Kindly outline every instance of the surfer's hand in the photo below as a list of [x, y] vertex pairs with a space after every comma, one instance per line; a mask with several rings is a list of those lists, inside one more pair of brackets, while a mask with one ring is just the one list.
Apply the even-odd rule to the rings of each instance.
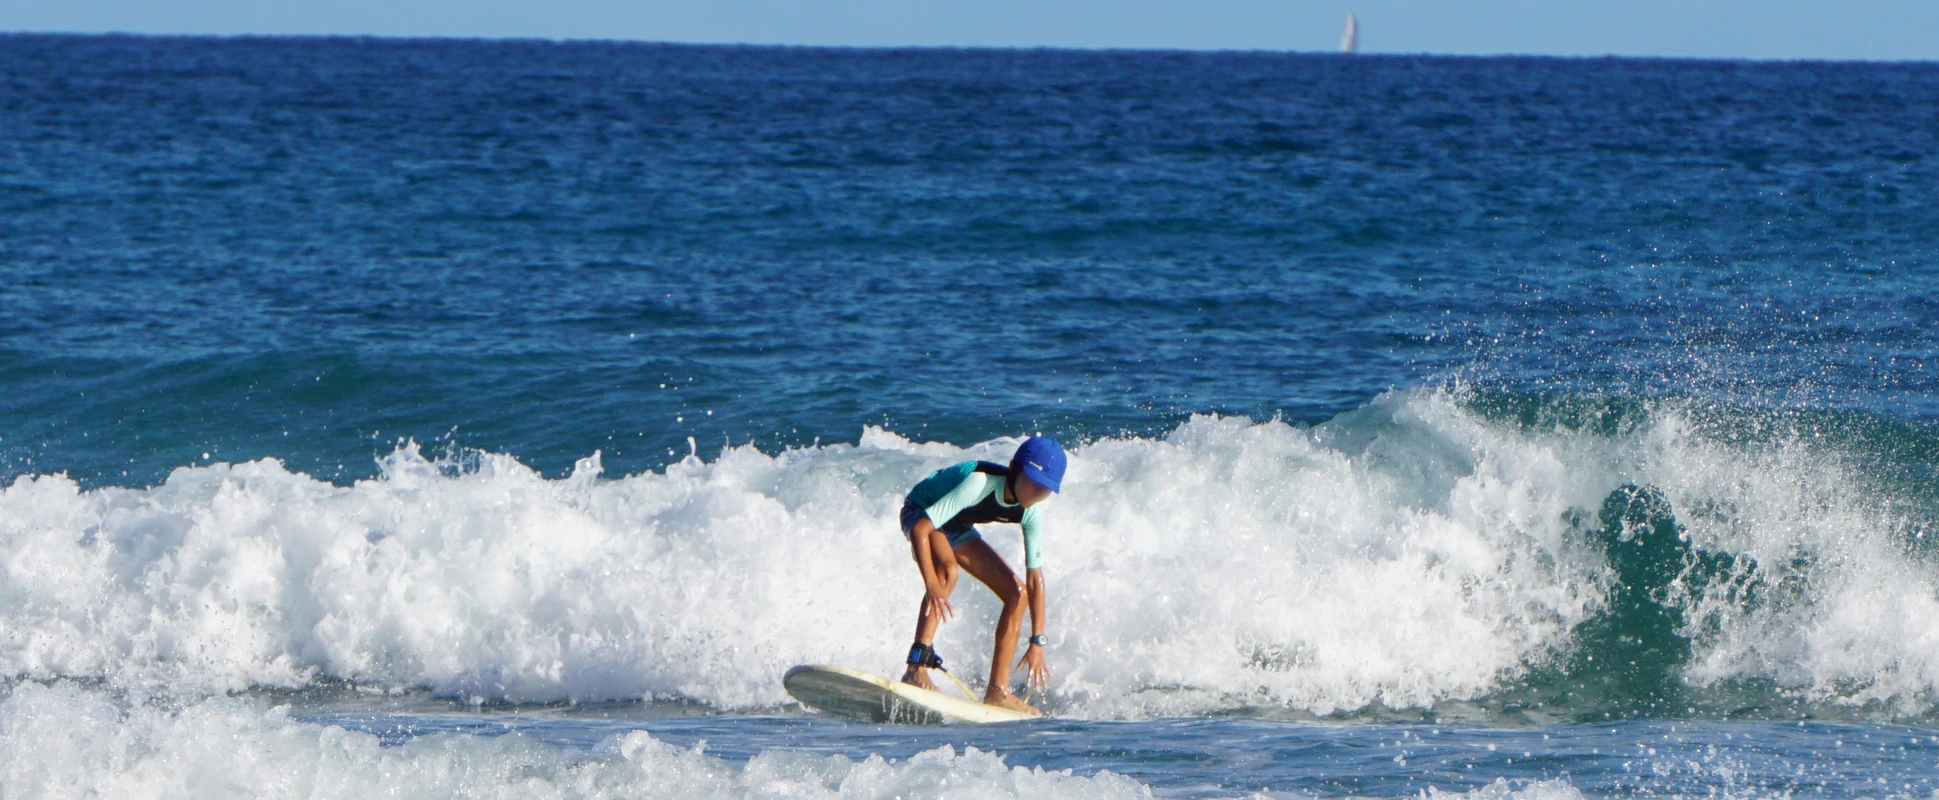
[[953, 609], [949, 602], [949, 592], [929, 588], [926, 592], [925, 603], [931, 616], [939, 622], [948, 622], [953, 616]]
[[1018, 668], [1027, 666], [1026, 677], [1026, 686], [1041, 691], [1046, 689], [1050, 675], [1042, 647], [1032, 643], [1026, 649], [1018, 664]]

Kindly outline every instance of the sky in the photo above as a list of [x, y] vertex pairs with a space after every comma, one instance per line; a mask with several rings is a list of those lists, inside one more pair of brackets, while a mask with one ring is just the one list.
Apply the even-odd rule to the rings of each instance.
[[516, 37], [853, 46], [930, 46], [1334, 50], [1349, 10], [1360, 19], [1362, 53], [1617, 55], [1714, 58], [1939, 60], [1939, 0], [1360, 0], [381, 0], [285, 2], [258, 0], [0, 0], [0, 31], [124, 32], [158, 34], [333, 34], [403, 36]]

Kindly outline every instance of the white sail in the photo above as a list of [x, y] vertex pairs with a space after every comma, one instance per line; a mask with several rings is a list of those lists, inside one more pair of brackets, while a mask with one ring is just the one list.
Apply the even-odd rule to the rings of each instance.
[[1354, 14], [1349, 12], [1339, 46], [1340, 52], [1344, 54], [1356, 53], [1358, 48], [1358, 29], [1357, 20]]

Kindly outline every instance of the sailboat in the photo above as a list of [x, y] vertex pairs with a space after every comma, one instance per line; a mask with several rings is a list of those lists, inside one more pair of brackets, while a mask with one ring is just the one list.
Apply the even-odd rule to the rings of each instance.
[[1340, 40], [1339, 49], [1342, 54], [1352, 54], [1357, 52], [1358, 46], [1358, 29], [1357, 20], [1354, 14], [1349, 12], [1346, 19], [1345, 28]]

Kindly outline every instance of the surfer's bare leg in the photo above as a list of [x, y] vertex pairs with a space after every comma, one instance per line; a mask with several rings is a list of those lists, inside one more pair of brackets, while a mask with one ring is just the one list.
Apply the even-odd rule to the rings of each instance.
[[986, 542], [976, 539], [964, 544], [954, 555], [964, 569], [991, 589], [1003, 603], [995, 635], [993, 659], [984, 703], [1035, 713], [1039, 712], [1010, 693], [1008, 689], [1015, 650], [1024, 612], [1029, 602], [1028, 591], [1012, 569]]
[[[917, 524], [911, 540], [913, 556], [922, 574], [925, 587], [924, 601], [920, 604], [915, 641], [922, 644], [931, 644], [938, 627], [952, 611], [948, 603], [960, 574], [957, 559], [945, 533], [924, 520]], [[901, 682], [931, 690], [936, 688], [926, 668], [909, 666]]]

